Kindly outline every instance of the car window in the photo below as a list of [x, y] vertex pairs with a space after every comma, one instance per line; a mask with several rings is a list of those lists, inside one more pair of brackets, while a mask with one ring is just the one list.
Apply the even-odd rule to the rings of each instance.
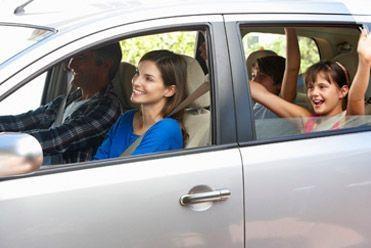
[[14, 115], [23, 113], [30, 110], [34, 110], [40, 106], [47, 75], [47, 72], [45, 72], [40, 75], [29, 82], [0, 102], [0, 115]]
[[[187, 91], [189, 95], [205, 82], [208, 78], [203, 71], [199, 62], [195, 59], [196, 41], [199, 33], [207, 33], [203, 30], [197, 31], [184, 31], [176, 31], [156, 33], [148, 35], [141, 35], [121, 40], [120, 45], [122, 50], [123, 56], [121, 65], [123, 70], [131, 73], [120, 73], [121, 79], [119, 83], [115, 83], [117, 90], [121, 91], [120, 96], [124, 109], [132, 109], [137, 107], [130, 102], [130, 98], [132, 93], [132, 88], [133, 68], [137, 66], [140, 59], [143, 55], [151, 51], [165, 49], [186, 57], [187, 65]], [[187, 134], [186, 148], [190, 148], [210, 145], [211, 141], [210, 96], [210, 92], [206, 92], [195, 100], [189, 103], [185, 109], [183, 124], [184, 124]]]
[[[157, 33], [132, 35], [128, 38], [123, 38], [113, 43], [119, 44], [122, 54], [122, 58], [116, 76], [112, 79], [113, 90], [120, 100], [122, 108], [121, 116], [135, 112], [139, 107], [131, 101], [133, 92], [132, 81], [135, 76], [139, 72], [138, 63], [141, 57], [147, 53], [152, 51], [165, 49], [180, 55], [184, 57], [186, 65], [184, 73], [187, 75], [186, 87], [186, 92], [190, 94], [203, 84], [208, 78], [204, 73], [199, 63], [195, 58], [196, 40], [199, 32], [203, 31], [207, 40], [208, 38], [208, 32], [204, 30], [196, 31], [192, 30], [172, 31], [168, 32], [164, 31]], [[207, 89], [203, 95], [199, 96], [196, 100], [192, 100], [178, 112], [182, 117], [182, 121], [177, 119], [184, 131], [183, 136], [185, 142], [177, 149], [173, 148], [168, 150], [151, 151], [146, 153], [170, 152], [174, 150], [202, 147], [211, 145], [211, 118], [210, 93]], [[68, 68], [76, 71], [74, 73], [81, 74], [78, 67], [74, 66], [72, 61], [81, 60], [86, 56], [85, 51], [79, 51], [79, 53], [68, 58], [48, 69], [55, 73], [50, 73], [48, 77], [48, 87], [54, 89], [46, 91], [43, 97], [50, 100], [49, 93], [54, 97], [64, 93], [65, 83], [67, 79]], [[63, 164], [59, 159], [55, 160], [46, 155], [44, 158], [44, 164], [40, 169], [48, 169], [50, 164]], [[104, 143], [104, 138], [109, 136], [103, 135], [95, 145], [95, 149]], [[37, 90], [30, 81], [27, 85], [28, 89]], [[12, 94], [9, 98], [20, 99], [16, 94], [19, 90]], [[90, 160], [95, 156], [95, 151], [90, 156], [86, 161]], [[110, 156], [106, 159], [114, 159], [119, 156]], [[9, 106], [10, 103], [5, 102], [3, 106]], [[66, 103], [66, 110], [70, 109], [68, 103]], [[70, 61], [69, 66], [65, 65], [66, 61]], [[106, 132], [110, 130], [111, 126], [108, 126]], [[131, 135], [135, 135], [133, 129]], [[42, 88], [38, 90], [42, 93]], [[109, 137], [113, 137], [112, 132]], [[83, 135], [80, 140], [84, 140]], [[104, 116], [101, 114], [100, 119]], [[96, 47], [103, 46], [101, 44]], [[138, 155], [134, 151], [133, 154]]]
[[[346, 82], [350, 85], [357, 66], [357, 54], [356, 49], [359, 33], [356, 28], [336, 27], [297, 27], [290, 29], [295, 31], [295, 37], [298, 37], [300, 64], [298, 68], [296, 80], [286, 81], [286, 90], [290, 85], [294, 85], [293, 91], [283, 90], [285, 64], [287, 59], [286, 52], [286, 38], [283, 28], [273, 27], [258, 28], [248, 27], [241, 27], [241, 35], [246, 34], [242, 39], [245, 53], [247, 70], [250, 81], [251, 96], [253, 100], [253, 114], [257, 139], [265, 139], [309, 133], [343, 129], [369, 125], [371, 120], [369, 115], [355, 116], [349, 116], [346, 111], [347, 91], [340, 98], [332, 94], [326, 95], [330, 88], [337, 92], [336, 87], [327, 80], [326, 86], [319, 78], [315, 68], [321, 68], [328, 65], [338, 68], [338, 75], [343, 75], [344, 80], [339, 83]], [[320, 57], [319, 50], [323, 53], [328, 61], [321, 64], [317, 63]], [[330, 102], [337, 106], [336, 114], [332, 112], [333, 108]], [[315, 40], [318, 40], [321, 47], [317, 47]], [[345, 46], [348, 51], [341, 51]], [[290, 99], [288, 92], [294, 97]], [[288, 50], [293, 51], [293, 45]], [[316, 66], [311, 68], [312, 64]], [[307, 83], [304, 82], [307, 77]]]
[[37, 43], [52, 34], [54, 33], [49, 30], [38, 28], [25, 27], [21, 26], [9, 25], [0, 25], [0, 31], [2, 42], [2, 48], [0, 52], [0, 65], [15, 55], [19, 53], [23, 50]]
[[[285, 51], [286, 43], [285, 36], [282, 34], [271, 33], [253, 32], [249, 32], [244, 36], [242, 40], [244, 48], [245, 54], [245, 59], [253, 52], [259, 50], [270, 50], [281, 56], [285, 57]], [[300, 73], [304, 73], [309, 66], [319, 61], [320, 57], [319, 51], [317, 45], [313, 39], [309, 37], [298, 36], [301, 55], [301, 62]]]

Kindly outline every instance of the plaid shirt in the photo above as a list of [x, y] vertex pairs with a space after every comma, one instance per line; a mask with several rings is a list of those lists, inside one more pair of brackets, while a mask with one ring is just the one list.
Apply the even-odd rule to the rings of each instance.
[[[120, 114], [120, 103], [110, 83], [105, 89], [90, 98], [71, 114], [61, 125], [54, 127], [52, 125], [57, 115], [59, 107], [63, 100], [64, 96], [60, 96], [47, 104], [33, 111], [14, 116], [0, 116], [0, 131], [11, 131], [28, 133], [34, 136], [40, 143], [43, 150], [44, 156], [63, 156], [63, 163], [69, 163], [86, 161], [91, 159], [94, 154], [96, 149], [102, 141], [106, 133]], [[66, 106], [72, 102], [81, 100], [81, 90], [78, 89], [69, 95], [67, 99]]]

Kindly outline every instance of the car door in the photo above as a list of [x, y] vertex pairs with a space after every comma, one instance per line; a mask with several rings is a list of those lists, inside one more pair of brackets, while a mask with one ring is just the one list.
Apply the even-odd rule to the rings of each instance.
[[[213, 106], [213, 146], [150, 155], [89, 162], [70, 165], [61, 165], [48, 168], [26, 175], [2, 178], [0, 182], [0, 247], [239, 247], [243, 247], [244, 241], [242, 162], [236, 143], [234, 109], [230, 71], [223, 20], [221, 16], [200, 16], [187, 18], [171, 18], [127, 25], [113, 28], [79, 39], [60, 48], [32, 64], [32, 68], [22, 71], [11, 79], [23, 82], [31, 75], [37, 74], [56, 61], [61, 61], [80, 47], [87, 47], [128, 33], [133, 34], [139, 30], [159, 29], [195, 25], [205, 25], [210, 31], [210, 55], [213, 72], [210, 76], [212, 84]], [[18, 84], [14, 82], [9, 85]]]
[[[236, 109], [239, 114], [237, 118], [237, 127], [244, 168], [245, 220], [246, 247], [370, 247], [371, 219], [368, 213], [371, 206], [371, 168], [369, 159], [371, 155], [371, 135], [369, 123], [363, 126], [334, 131], [329, 131], [307, 134], [295, 134], [283, 136], [272, 136], [268, 138], [257, 138], [258, 127], [252, 111], [252, 102], [247, 93], [249, 91], [247, 74], [244, 62], [240, 31], [240, 25], [280, 28], [282, 33], [284, 26], [304, 27], [320, 25], [329, 27], [333, 31], [326, 34], [330, 36], [336, 33], [336, 25], [357, 30], [356, 24], [370, 21], [370, 17], [320, 15], [270, 15], [239, 16], [235, 15], [226, 16], [227, 37], [230, 45], [233, 80], [236, 96]], [[277, 124], [272, 123], [270, 127], [275, 128]]]

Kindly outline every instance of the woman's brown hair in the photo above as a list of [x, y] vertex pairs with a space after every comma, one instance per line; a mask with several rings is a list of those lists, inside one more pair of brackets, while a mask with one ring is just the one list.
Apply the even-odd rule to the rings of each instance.
[[139, 62], [146, 61], [151, 61], [155, 63], [160, 72], [165, 86], [167, 87], [173, 85], [175, 85], [176, 90], [174, 95], [168, 98], [161, 112], [164, 117], [171, 117], [177, 120], [181, 125], [183, 134], [184, 142], [185, 143], [188, 136], [184, 126], [183, 120], [184, 110], [181, 110], [175, 113], [170, 116], [174, 109], [185, 99], [187, 95], [186, 91], [187, 75], [187, 64], [183, 56], [179, 55], [167, 50], [155, 50], [147, 53], [141, 58]]

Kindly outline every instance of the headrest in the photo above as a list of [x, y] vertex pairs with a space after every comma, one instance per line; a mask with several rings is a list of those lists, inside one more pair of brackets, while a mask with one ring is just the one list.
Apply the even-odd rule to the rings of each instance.
[[130, 98], [132, 91], [131, 81], [135, 73], [136, 69], [136, 67], [129, 63], [125, 62], [121, 62], [117, 73], [115, 77], [112, 81], [115, 93], [117, 94], [120, 100], [123, 110], [124, 111], [131, 109], [135, 107], [130, 100]]
[[[192, 94], [195, 90], [207, 80], [207, 76], [205, 76], [201, 67], [198, 61], [195, 59], [191, 57], [184, 55], [183, 56], [187, 63], [187, 89], [188, 95]], [[207, 92], [207, 93], [201, 96], [197, 99], [191, 104], [188, 106], [191, 108], [205, 108], [210, 106], [210, 92]]]
[[332, 60], [338, 62], [345, 67], [348, 71], [350, 75], [350, 80], [352, 81], [356, 72], [356, 71], [358, 64], [358, 57], [357, 53], [353, 52], [349, 52], [347, 53], [343, 53], [339, 54], [332, 58]]
[[248, 72], [249, 79], [250, 78], [251, 78], [252, 67], [255, 62], [260, 58], [270, 56], [274, 56], [278, 55], [273, 51], [269, 50], [258, 50], [251, 53], [250, 54], [247, 58], [246, 60], [246, 64]]
[[[358, 66], [358, 55], [355, 51], [351, 51], [353, 52], [343, 53], [339, 54], [332, 58], [332, 60], [338, 62], [344, 66], [349, 72], [350, 76], [350, 81], [352, 82]], [[367, 98], [371, 97], [371, 78], [370, 81], [368, 88], [366, 92], [366, 96]]]

